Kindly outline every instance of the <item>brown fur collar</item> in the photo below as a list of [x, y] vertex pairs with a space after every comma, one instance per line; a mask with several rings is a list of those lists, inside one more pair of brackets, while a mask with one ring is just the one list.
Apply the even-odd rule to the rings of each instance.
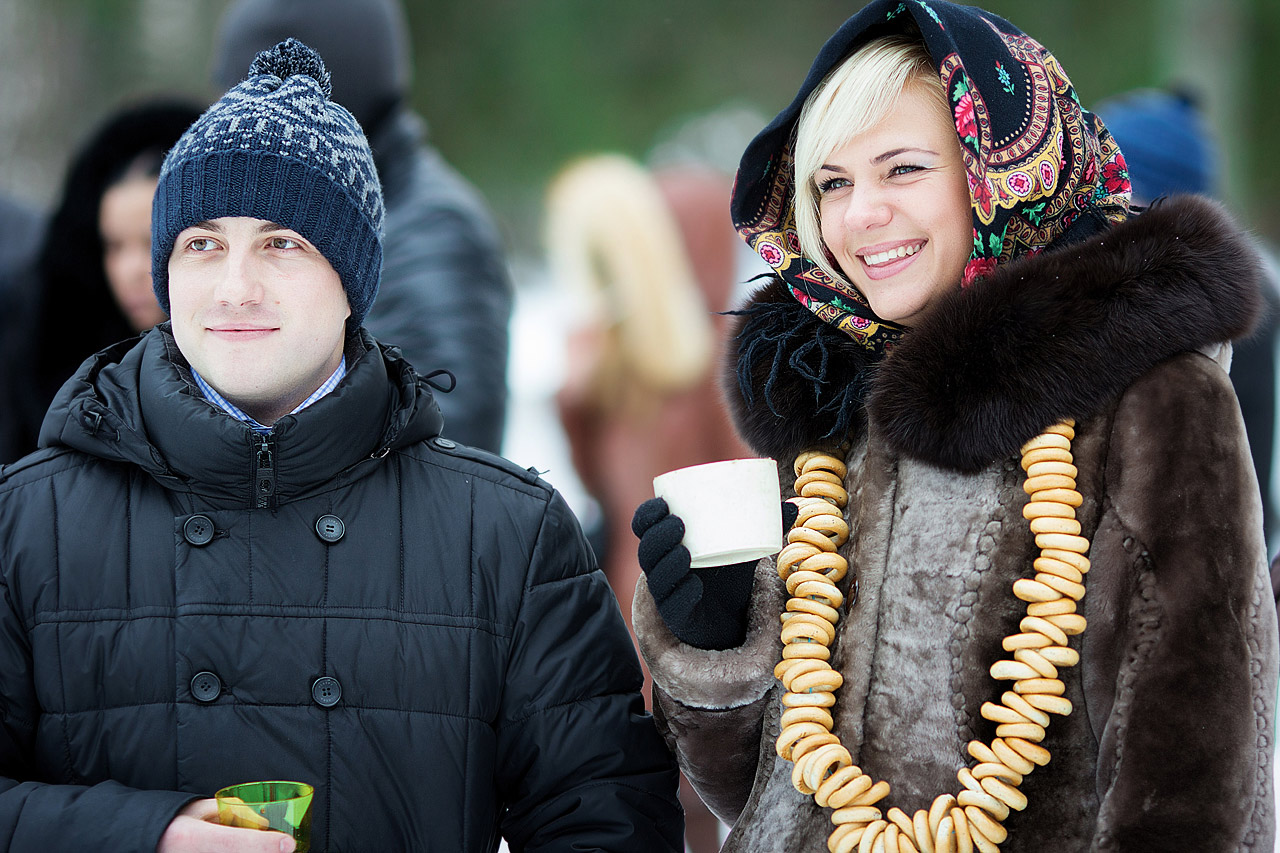
[[1202, 197], [1184, 196], [1162, 201], [1141, 215], [1087, 239], [1009, 263], [969, 288], [946, 295], [878, 364], [867, 350], [805, 309], [777, 279], [758, 291], [737, 321], [728, 354], [725, 388], [740, 433], [761, 454], [787, 460], [806, 447], [833, 442], [866, 429], [867, 421], [899, 452], [954, 470], [973, 471], [1009, 454], [1052, 422], [1068, 416], [1081, 420], [1097, 412], [1152, 366], [1175, 354], [1247, 335], [1261, 311], [1261, 262], [1250, 241], [1220, 205]]

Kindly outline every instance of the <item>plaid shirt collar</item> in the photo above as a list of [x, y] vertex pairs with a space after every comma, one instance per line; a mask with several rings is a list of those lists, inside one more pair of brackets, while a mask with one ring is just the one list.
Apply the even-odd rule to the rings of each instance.
[[[273, 428], [262, 424], [230, 402], [205, 381], [195, 369], [191, 368], [192, 375], [203, 396], [235, 419], [244, 423], [257, 433], [267, 435]], [[344, 355], [334, 373], [289, 414], [294, 414], [306, 408], [332, 391], [346, 375], [346, 363]]]

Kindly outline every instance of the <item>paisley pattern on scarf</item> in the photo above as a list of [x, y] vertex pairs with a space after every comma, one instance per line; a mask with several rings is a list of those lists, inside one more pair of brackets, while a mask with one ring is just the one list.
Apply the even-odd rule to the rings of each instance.
[[738, 233], [786, 282], [795, 298], [822, 319], [876, 352], [884, 353], [904, 330], [877, 317], [854, 286], [833, 280], [801, 252], [795, 228], [793, 151], [795, 126], [805, 99], [829, 73], [860, 46], [875, 37], [904, 33], [923, 39], [950, 100], [968, 181], [972, 210], [973, 250], [959, 286], [971, 286], [1000, 264], [1045, 249], [1088, 212], [1113, 223], [1129, 216], [1130, 184], [1122, 153], [1100, 120], [1082, 107], [1068, 77], [1052, 53], [1008, 22], [979, 9], [935, 0], [875, 0], [849, 19], [822, 48], [795, 100], [749, 144], [740, 164], [731, 209]]

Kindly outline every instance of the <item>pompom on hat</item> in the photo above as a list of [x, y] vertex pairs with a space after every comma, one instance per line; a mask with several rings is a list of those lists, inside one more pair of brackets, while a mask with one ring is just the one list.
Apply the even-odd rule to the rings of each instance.
[[178, 234], [189, 226], [223, 217], [250, 217], [276, 222], [299, 233], [318, 248], [341, 278], [352, 313], [348, 324], [359, 327], [376, 297], [382, 258], [381, 234], [384, 216], [382, 192], [370, 147], [359, 124], [345, 108], [330, 100], [330, 77], [318, 53], [292, 37], [255, 56], [245, 80], [226, 93], [191, 126], [164, 159], [152, 211], [152, 267], [154, 291], [163, 309], [169, 313], [168, 261]]

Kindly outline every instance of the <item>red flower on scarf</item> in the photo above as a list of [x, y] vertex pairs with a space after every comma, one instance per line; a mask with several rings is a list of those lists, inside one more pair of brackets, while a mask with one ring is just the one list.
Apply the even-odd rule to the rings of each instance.
[[1122, 154], [1118, 152], [1115, 159], [1103, 165], [1102, 174], [1103, 182], [1106, 189], [1111, 195], [1129, 191], [1130, 185], [1126, 162]]
[[976, 180], [969, 176], [970, 195], [976, 207], [984, 214], [990, 214], [992, 207], [992, 201], [994, 194], [994, 189], [990, 179]]
[[965, 92], [954, 107], [954, 115], [957, 132], [962, 139], [976, 138], [977, 132], [973, 100], [970, 92]]
[[977, 280], [990, 274], [997, 265], [997, 258], [982, 257], [970, 260], [964, 269], [961, 283], [962, 287], [967, 288]]

